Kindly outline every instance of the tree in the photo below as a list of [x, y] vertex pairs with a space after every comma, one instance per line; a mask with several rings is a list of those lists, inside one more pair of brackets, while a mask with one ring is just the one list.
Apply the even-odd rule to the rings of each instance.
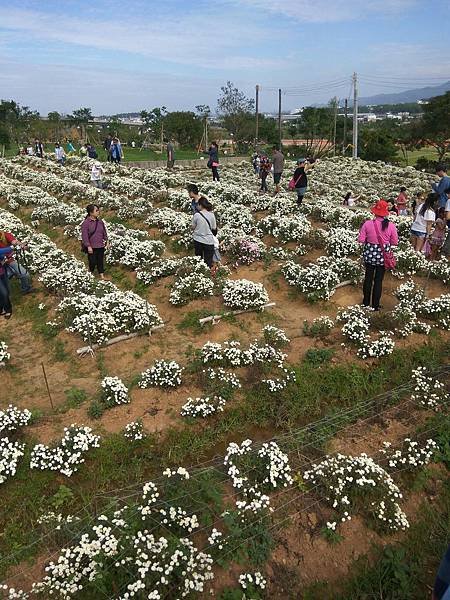
[[30, 135], [32, 126], [39, 122], [39, 113], [26, 106], [22, 107], [13, 100], [0, 100], [0, 127], [4, 130], [3, 139], [13, 140], [17, 143], [26, 135]]
[[254, 108], [254, 100], [246, 97], [244, 93], [240, 91], [234, 86], [232, 82], [228, 81], [226, 85], [221, 88], [221, 95], [217, 102], [218, 112], [222, 119], [224, 127], [233, 135], [235, 141], [238, 145], [243, 143], [247, 144], [249, 140], [254, 138], [254, 129], [249, 138], [249, 125], [252, 120]]
[[191, 147], [198, 144], [202, 136], [202, 131], [203, 127], [201, 118], [190, 111], [175, 111], [167, 114], [164, 121], [164, 126], [167, 137], [170, 137], [177, 141], [182, 146], [187, 147]]
[[167, 114], [167, 110], [165, 106], [160, 107], [156, 107], [149, 111], [143, 109], [140, 114], [141, 118], [143, 121], [148, 132], [153, 141], [160, 140], [163, 129], [164, 120]]
[[397, 148], [394, 137], [388, 131], [378, 128], [365, 127], [361, 129], [359, 140], [359, 156], [365, 160], [376, 161], [395, 162], [397, 158]]
[[86, 124], [92, 119], [92, 115], [91, 108], [90, 108], [85, 107], [74, 110], [70, 118], [78, 124], [80, 125], [82, 124]]
[[54, 136], [55, 140], [59, 140], [60, 136], [60, 132], [61, 116], [57, 111], [53, 111], [48, 113], [47, 117], [49, 122], [53, 128]]
[[90, 108], [86, 107], [82, 107], [73, 111], [72, 115], [70, 115], [70, 119], [75, 122], [76, 125], [80, 127], [81, 131], [81, 139], [85, 141], [87, 137], [86, 132], [86, 128], [88, 123], [92, 118], [92, 113]]
[[446, 154], [450, 152], [450, 90], [444, 94], [431, 98], [428, 104], [423, 105], [424, 112], [422, 121], [423, 131], [423, 141], [428, 145], [430, 145], [437, 149], [439, 162], [443, 160]]

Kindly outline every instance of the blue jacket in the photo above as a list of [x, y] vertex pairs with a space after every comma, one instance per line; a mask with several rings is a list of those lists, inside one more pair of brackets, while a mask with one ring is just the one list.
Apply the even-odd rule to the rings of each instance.
[[439, 202], [439, 207], [445, 207], [447, 200], [447, 193], [446, 195], [447, 190], [450, 190], [450, 176], [444, 175], [439, 182], [432, 185], [432, 189], [437, 193], [438, 193], [440, 197]]

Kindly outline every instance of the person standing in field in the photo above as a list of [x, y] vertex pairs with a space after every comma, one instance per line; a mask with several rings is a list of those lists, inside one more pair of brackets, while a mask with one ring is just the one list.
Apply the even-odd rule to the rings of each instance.
[[278, 150], [277, 146], [273, 146], [273, 156], [272, 160], [273, 166], [273, 173], [275, 188], [275, 195], [279, 193], [280, 189], [280, 185], [282, 174], [284, 167], [284, 156], [280, 150]]
[[438, 193], [430, 193], [422, 204], [420, 204], [417, 208], [415, 219], [411, 227], [411, 242], [416, 252], [421, 252], [426, 240], [431, 237], [432, 229], [436, 218], [435, 207], [439, 199]]
[[11, 246], [7, 246], [0, 249], [0, 315], [4, 316], [5, 319], [10, 319], [12, 315], [12, 306], [10, 296], [9, 280], [6, 272], [5, 263], [5, 256], [12, 252], [13, 248]]
[[305, 158], [300, 158], [297, 162], [297, 167], [293, 175], [294, 184], [297, 195], [297, 203], [300, 207], [307, 190], [307, 177], [306, 173], [310, 166]]
[[110, 149], [111, 157], [111, 161], [119, 165], [123, 157], [123, 153], [121, 144], [118, 138], [113, 138], [112, 143]]
[[[5, 271], [9, 279], [13, 277], [16, 277], [20, 279], [21, 290], [23, 294], [27, 294], [33, 291], [30, 276], [24, 266], [17, 261], [11, 251], [4, 255], [4, 265]], [[26, 245], [18, 240], [16, 238], [10, 231], [0, 231], [0, 249], [3, 253], [4, 248], [10, 248], [19, 247], [26, 250]]]
[[55, 156], [56, 160], [59, 164], [64, 165], [66, 158], [66, 156], [63, 148], [59, 143], [55, 143]]
[[259, 172], [259, 176], [261, 180], [260, 193], [266, 193], [268, 190], [267, 179], [268, 175], [271, 171], [272, 165], [270, 161], [266, 155], [262, 155], [260, 158]]
[[408, 199], [406, 187], [401, 187], [400, 192], [396, 200], [396, 203], [398, 211], [398, 215], [401, 216], [407, 216], [408, 213], [407, 208], [407, 203]]
[[66, 149], [68, 155], [71, 155], [75, 153], [75, 148], [71, 140], [67, 140]]
[[35, 145], [34, 152], [35, 155], [41, 158], [43, 158], [44, 152], [44, 148], [42, 142], [38, 139], [36, 137], [35, 141]]
[[111, 134], [108, 134], [105, 140], [104, 139], [103, 148], [105, 149], [107, 157], [107, 161], [110, 162], [111, 162], [111, 152], [112, 138]]
[[174, 145], [173, 140], [169, 140], [167, 144], [166, 153], [167, 151], [167, 168], [171, 170], [174, 166], [175, 160], [175, 156]]
[[193, 215], [192, 222], [193, 237], [196, 256], [200, 256], [210, 269], [213, 267], [213, 259], [215, 247], [215, 236], [217, 232], [217, 225], [216, 220], [211, 203], [205, 198], [201, 197], [198, 202], [198, 211]]
[[363, 306], [371, 306], [377, 312], [380, 308], [380, 301], [382, 293], [382, 284], [385, 272], [385, 268], [384, 259], [385, 253], [390, 251], [392, 246], [398, 246], [398, 235], [397, 230], [394, 224], [388, 220], [388, 203], [384, 200], [380, 200], [371, 208], [371, 212], [375, 215], [375, 219], [368, 219], [362, 226], [357, 240], [364, 245], [363, 257], [365, 266], [365, 277], [363, 285]]
[[218, 146], [216, 142], [211, 142], [210, 148], [208, 150], [209, 159], [207, 165], [211, 169], [213, 181], [219, 181], [220, 179], [218, 171], [219, 164], [218, 151]]
[[92, 167], [90, 176], [92, 185], [100, 189], [104, 188], [103, 187], [102, 182], [103, 171], [103, 168], [100, 162], [96, 161]]
[[199, 203], [200, 199], [207, 200], [205, 197], [200, 195], [198, 187], [196, 184], [188, 184], [187, 189], [189, 196], [191, 200], [191, 209], [193, 214], [194, 214], [199, 211]]
[[102, 219], [99, 218], [100, 211], [98, 205], [91, 204], [86, 207], [87, 215], [81, 227], [83, 250], [88, 254], [88, 263], [90, 272], [94, 274], [96, 267], [101, 279], [104, 279], [104, 255], [108, 242], [108, 236], [106, 227]]
[[432, 190], [439, 195], [439, 207], [445, 207], [447, 200], [447, 190], [450, 189], [450, 178], [447, 174], [446, 167], [442, 165], [438, 165], [436, 168], [436, 174], [441, 178], [439, 182], [432, 185]]

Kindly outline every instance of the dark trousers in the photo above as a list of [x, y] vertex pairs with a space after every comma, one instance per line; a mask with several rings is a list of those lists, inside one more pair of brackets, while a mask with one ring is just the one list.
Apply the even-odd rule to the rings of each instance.
[[195, 255], [201, 257], [207, 265], [207, 266], [211, 268], [213, 264], [214, 245], [208, 245], [194, 240]]
[[363, 302], [364, 306], [371, 306], [376, 310], [378, 310], [380, 305], [380, 300], [382, 292], [382, 284], [385, 272], [384, 266], [375, 266], [366, 263], [365, 266], [366, 270], [365, 273], [365, 277], [363, 285]]
[[219, 175], [218, 168], [214, 166], [212, 166], [211, 169], [212, 169], [213, 181], [219, 181], [220, 179]]
[[97, 266], [98, 274], [104, 273], [104, 258], [105, 248], [103, 247], [101, 248], [93, 248], [93, 253], [91, 254], [88, 253], [88, 257], [89, 269], [92, 274]]
[[0, 312], [12, 313], [12, 307], [10, 299], [10, 295], [9, 280], [7, 275], [4, 271], [4, 273], [0, 275]]
[[267, 180], [268, 173], [266, 172], [261, 172], [261, 184], [260, 191], [268, 191]]

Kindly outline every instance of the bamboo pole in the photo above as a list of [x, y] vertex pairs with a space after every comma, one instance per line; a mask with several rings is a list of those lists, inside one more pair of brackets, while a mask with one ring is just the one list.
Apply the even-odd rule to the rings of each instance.
[[275, 306], [276, 304], [275, 302], [271, 302], [263, 305], [261, 307], [253, 309], [248, 309], [233, 311], [218, 315], [213, 315], [199, 319], [199, 323], [202, 325], [208, 322], [213, 322], [213, 324], [219, 321], [224, 317], [232, 315], [236, 315], [246, 313], [255, 312], [260, 310], [264, 310], [267, 308]]
[[150, 336], [153, 331], [161, 329], [164, 327], [164, 324], [153, 327], [146, 332], [145, 331], [128, 334], [124, 334], [111, 339], [107, 341], [103, 344], [93, 344], [92, 346], [88, 346], [82, 347], [77, 349], [77, 354], [82, 356], [100, 348], [105, 347], [130, 339], [143, 335], [147, 334]]

